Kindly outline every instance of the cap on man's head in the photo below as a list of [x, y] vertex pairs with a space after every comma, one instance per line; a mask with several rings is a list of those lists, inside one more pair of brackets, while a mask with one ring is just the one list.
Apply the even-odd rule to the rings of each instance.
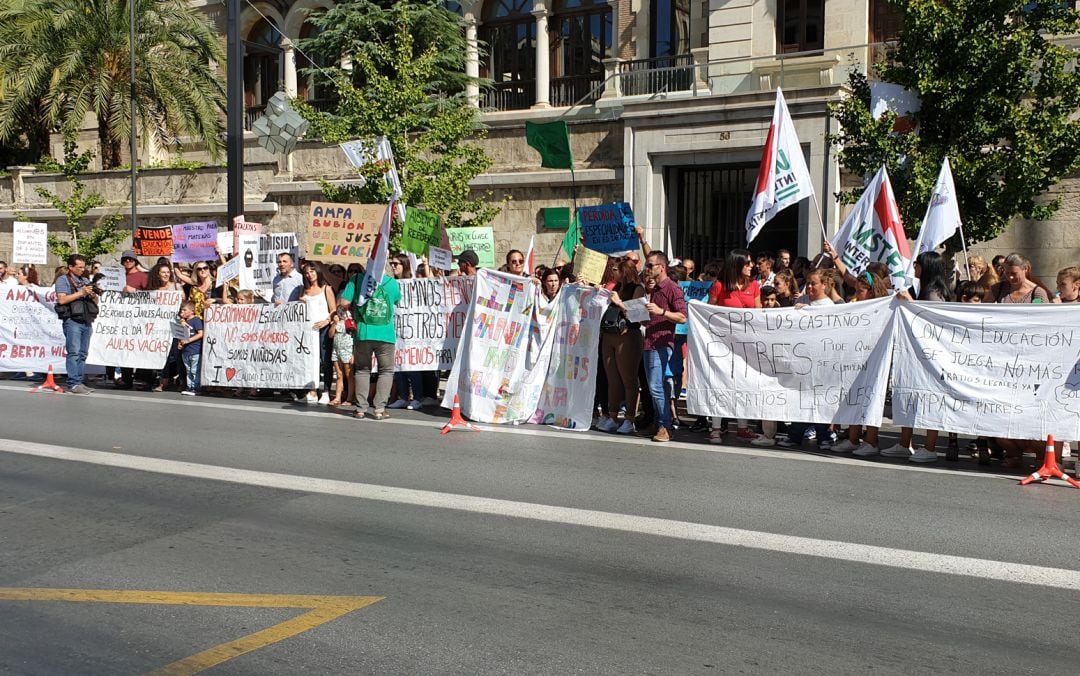
[[122, 261], [126, 259], [130, 259], [138, 261], [137, 255], [134, 250], [126, 250], [121, 253], [120, 260]]
[[457, 257], [459, 263], [466, 263], [476, 268], [479, 264], [479, 259], [477, 254], [474, 250], [468, 249], [463, 251]]

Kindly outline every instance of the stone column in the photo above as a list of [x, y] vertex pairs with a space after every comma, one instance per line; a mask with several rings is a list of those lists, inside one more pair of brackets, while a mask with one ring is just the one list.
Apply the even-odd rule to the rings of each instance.
[[295, 56], [295, 48], [293, 42], [287, 37], [282, 37], [281, 46], [283, 50], [284, 70], [284, 90], [286, 95], [290, 98], [295, 98], [298, 92], [297, 83], [297, 72]]
[[606, 99], [618, 98], [622, 96], [622, 86], [621, 77], [618, 73], [618, 68], [621, 60], [617, 58], [609, 58], [603, 60], [605, 72], [605, 86], [601, 98]]
[[472, 14], [465, 14], [466, 55], [465, 70], [468, 77], [474, 80], [466, 85], [466, 95], [472, 105], [479, 106], [479, 86], [475, 81], [479, 76], [479, 56], [477, 30], [477, 24], [475, 18]]
[[536, 54], [535, 58], [536, 82], [536, 101], [532, 108], [550, 108], [550, 52], [548, 28], [548, 21], [549, 11], [542, 3], [538, 3], [532, 14], [536, 19]]

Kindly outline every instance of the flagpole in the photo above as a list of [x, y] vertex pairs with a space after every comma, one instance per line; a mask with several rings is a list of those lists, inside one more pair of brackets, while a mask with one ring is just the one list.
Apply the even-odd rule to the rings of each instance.
[[821, 229], [821, 233], [823, 237], [823, 241], [828, 241], [829, 239], [824, 225], [822, 208], [816, 197], [816, 190], [811, 195], [816, 208], [816, 213], [819, 218], [819, 224]]
[[[573, 227], [574, 218], [576, 217], [577, 203], [576, 176], [573, 165], [571, 162], [570, 170], [572, 182], [572, 210], [570, 220], [571, 224], [570, 227]], [[553, 260], [552, 267], [556, 266], [562, 248], [561, 245], [556, 250]], [[573, 252], [567, 252], [571, 259], [573, 258]]]
[[961, 241], [962, 249], [964, 255], [965, 267], [965, 271], [967, 275], [969, 280], [971, 280], [969, 263], [964, 232], [963, 231], [962, 222], [958, 224]]

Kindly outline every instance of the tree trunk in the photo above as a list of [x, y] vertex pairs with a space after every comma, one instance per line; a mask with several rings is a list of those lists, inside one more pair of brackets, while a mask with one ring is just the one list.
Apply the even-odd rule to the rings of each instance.
[[108, 132], [109, 123], [107, 118], [99, 118], [98, 123], [98, 131], [101, 161], [103, 170], [112, 169], [121, 166], [121, 144], [118, 140], [111, 138]]

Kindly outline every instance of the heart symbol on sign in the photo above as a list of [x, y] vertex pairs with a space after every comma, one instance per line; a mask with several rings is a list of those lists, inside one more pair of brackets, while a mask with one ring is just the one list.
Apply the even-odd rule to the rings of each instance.
[[226, 368], [226, 373], [227, 381], [231, 382], [232, 379], [236, 376], [237, 372], [235, 368], [230, 367]]

